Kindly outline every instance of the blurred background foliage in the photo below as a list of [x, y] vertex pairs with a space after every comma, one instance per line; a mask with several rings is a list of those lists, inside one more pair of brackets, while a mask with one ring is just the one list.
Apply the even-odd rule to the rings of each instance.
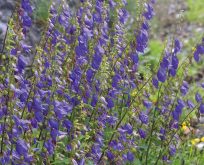
[[187, 4], [189, 8], [188, 12], [186, 14], [188, 21], [194, 22], [200, 24], [204, 24], [204, 1], [202, 0], [187, 0]]
[[34, 4], [36, 7], [33, 14], [34, 19], [41, 22], [45, 22], [48, 18], [49, 14], [49, 11], [48, 11], [51, 1], [52, 0], [36, 0], [35, 4]]

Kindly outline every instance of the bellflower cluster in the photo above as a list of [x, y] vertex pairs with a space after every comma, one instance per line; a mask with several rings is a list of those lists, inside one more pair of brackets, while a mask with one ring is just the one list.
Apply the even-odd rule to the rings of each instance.
[[26, 34], [31, 26], [32, 24], [31, 15], [33, 11], [30, 1], [31, 0], [22, 0], [21, 3], [21, 8], [19, 10], [19, 14], [22, 25], [23, 29], [22, 27], [22, 31], [26, 36]]
[[204, 47], [203, 43], [199, 44], [198, 44], [195, 49], [194, 54], [194, 58], [196, 62], [199, 62], [200, 61], [200, 57], [203, 53], [204, 55]]
[[[160, 64], [160, 66], [157, 73], [157, 77], [158, 81], [163, 83], [167, 80], [168, 76], [172, 76], [172, 77], [176, 76], [176, 72], [178, 68], [179, 62], [178, 57], [176, 55], [181, 49], [181, 44], [179, 40], [177, 39], [175, 39], [174, 46], [174, 48], [171, 53], [167, 52], [166, 53], [162, 60]], [[155, 79], [153, 79], [153, 85], [157, 87], [158, 86], [157, 84], [157, 80]]]
[[[128, 24], [132, 16], [127, 9], [127, 2], [123, 0], [110, 0], [106, 1], [98, 0], [91, 1], [87, 0], [81, 0], [78, 9], [74, 10], [62, 2], [58, 7], [53, 3], [49, 10], [49, 18], [38, 45], [34, 47], [25, 44], [24, 38], [32, 25], [32, 13], [34, 9], [29, 0], [22, 0], [14, 17], [19, 19], [11, 21], [9, 38], [6, 49], [7, 53], [3, 61], [5, 65], [0, 71], [2, 75], [0, 81], [0, 131], [0, 164], [55, 164], [56, 162], [72, 164], [135, 164], [139, 161], [143, 164], [153, 164], [158, 162], [167, 161], [176, 154], [177, 147], [176, 143], [180, 124], [185, 117], [184, 112], [198, 110], [199, 113], [204, 114], [203, 96], [196, 90], [194, 101], [187, 98], [190, 91], [190, 86], [184, 78], [178, 75], [178, 71], [183, 73], [187, 67], [179, 60], [179, 54], [181, 50], [181, 43], [178, 39], [174, 40], [173, 45], [168, 44], [161, 56], [158, 66], [152, 71], [152, 75], [148, 77], [144, 76], [142, 81], [138, 76], [141, 70], [139, 66], [143, 64], [140, 58], [145, 54], [148, 46], [150, 27], [150, 21], [154, 15], [154, 0], [147, 1], [140, 4], [141, 10], [135, 29], [130, 29], [133, 33], [130, 40], [127, 34], [130, 30]], [[203, 45], [199, 44], [194, 52], [194, 58], [198, 62], [203, 51]], [[23, 34], [15, 30], [15, 26], [19, 27]], [[28, 56], [32, 55], [32, 61]], [[9, 41], [14, 39], [15, 43]]]

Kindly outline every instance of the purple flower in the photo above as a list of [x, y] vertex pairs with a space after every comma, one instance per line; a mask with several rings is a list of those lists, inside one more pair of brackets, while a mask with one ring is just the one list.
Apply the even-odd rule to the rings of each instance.
[[[126, 0], [121, 0], [121, 4], [116, 0], [110, 0], [107, 2], [103, 0], [97, 0], [93, 3], [84, 0], [80, 0], [79, 7], [75, 13], [70, 7], [64, 4], [58, 13], [55, 4], [51, 5], [47, 29], [41, 38], [45, 38], [45, 43], [39, 47], [40, 52], [36, 53], [34, 47], [23, 44], [29, 29], [32, 25], [32, 8], [30, 0], [22, 0], [18, 12], [23, 34], [14, 35], [13, 40], [18, 44], [9, 51], [12, 56], [11, 71], [12, 75], [5, 77], [4, 81], [0, 83], [0, 90], [4, 91], [0, 98], [1, 105], [0, 109], [0, 118], [6, 118], [8, 115], [10, 122], [0, 124], [0, 134], [5, 133], [2, 154], [0, 158], [0, 164], [32, 164], [42, 158], [42, 163], [46, 164], [46, 161], [52, 159], [52, 155], [58, 152], [63, 156], [67, 152], [68, 156], [76, 151], [80, 150], [79, 155], [75, 155], [71, 158], [73, 163], [81, 165], [86, 164], [88, 159], [96, 164], [101, 156], [102, 160], [107, 159], [111, 163], [118, 163], [113, 161], [119, 152], [126, 159], [124, 160], [134, 164], [135, 154], [131, 151], [131, 147], [137, 147], [138, 142], [136, 138], [132, 136], [134, 128], [131, 122], [138, 119], [130, 115], [133, 110], [132, 99], [130, 94], [133, 89], [141, 85], [135, 74], [138, 70], [140, 53], [144, 53], [148, 45], [149, 35], [148, 33], [149, 29], [148, 21], [154, 14], [151, 0], [145, 7], [145, 11], [141, 16], [143, 19], [139, 27], [132, 29], [133, 33], [132, 40], [129, 44], [124, 36], [126, 35], [125, 24], [129, 15], [126, 9]], [[169, 68], [174, 66], [170, 65], [171, 57], [166, 55], [163, 59], [157, 77], [151, 81], [157, 89], [160, 82], [166, 81]], [[137, 132], [141, 138], [146, 138], [148, 131], [147, 125], [149, 121], [147, 113], [140, 113], [139, 118], [143, 124], [141, 128]], [[141, 96], [143, 107], [149, 110], [153, 105], [148, 99], [149, 95], [145, 94]], [[85, 142], [83, 137], [89, 132], [95, 136], [90, 139], [90, 151], [83, 147]], [[97, 107], [91, 123], [87, 123], [90, 112], [93, 107]], [[179, 114], [182, 106], [182, 102], [178, 102], [178, 108], [174, 110]], [[123, 113], [122, 109], [120, 113], [121, 106], [129, 109], [130, 113]], [[12, 114], [7, 108], [8, 98], [11, 103]], [[40, 56], [32, 59], [28, 56], [31, 54]], [[68, 142], [64, 147], [60, 149], [61, 143]], [[104, 59], [108, 67], [101, 66]], [[8, 97], [8, 88], [12, 89]], [[180, 49], [176, 42], [174, 47]], [[14, 147], [11, 153], [12, 143]], [[111, 18], [117, 16], [116, 20]], [[93, 132], [95, 126], [97, 130]], [[116, 134], [112, 134], [113, 129]], [[161, 104], [161, 108], [165, 106]], [[73, 145], [73, 151], [71, 145]]]
[[98, 145], [96, 144], [92, 146], [92, 151], [91, 151], [94, 156], [95, 154], [98, 158], [101, 154], [101, 147]]
[[54, 109], [56, 116], [60, 119], [61, 119], [67, 115], [68, 114], [72, 112], [72, 106], [67, 103], [63, 101], [64, 102], [55, 101], [54, 105]]
[[160, 64], [161, 67], [165, 69], [167, 69], [169, 65], [169, 61], [167, 57], [164, 57]]
[[86, 14], [85, 17], [85, 24], [90, 28], [94, 27], [93, 26], [93, 18], [91, 17], [89, 18]]
[[58, 20], [59, 24], [60, 24], [65, 27], [67, 27], [68, 26], [67, 21], [68, 23], [67, 18], [68, 17], [63, 14], [61, 14], [58, 16]]
[[178, 99], [177, 102], [178, 104], [181, 108], [182, 110], [185, 106], [185, 102], [181, 99]]
[[152, 6], [150, 4], [146, 4], [146, 13], [145, 11], [144, 15], [147, 20], [153, 19], [152, 18], [154, 14], [154, 12]]
[[1, 120], [4, 115], [4, 113], [2, 109], [0, 109], [0, 118]]
[[4, 153], [2, 157], [0, 159], [0, 163], [3, 165], [3, 164], [7, 164], [11, 163], [10, 160], [10, 155], [8, 153]]
[[199, 112], [202, 114], [204, 114], [204, 104], [202, 103], [199, 108]]
[[108, 123], [111, 125], [114, 125], [116, 123], [117, 119], [115, 116], [107, 116], [106, 121]]
[[43, 113], [41, 112], [35, 112], [35, 118], [38, 122], [42, 122], [44, 119]]
[[136, 35], [137, 43], [136, 50], [139, 52], [143, 53], [144, 51], [147, 46], [148, 38], [148, 34], [146, 30], [141, 30], [137, 36]]
[[27, 61], [23, 55], [20, 55], [18, 58], [18, 62], [17, 67], [20, 73], [23, 71], [21, 70], [24, 70], [27, 64]]
[[75, 25], [71, 25], [71, 27], [70, 27], [68, 32], [72, 35], [74, 34], [76, 30], [76, 26]]
[[111, 151], [108, 150], [106, 153], [107, 156], [109, 160], [113, 160], [115, 156], [114, 155]]
[[148, 22], [143, 22], [142, 27], [143, 29], [148, 30], [149, 29], [149, 25]]
[[51, 128], [58, 129], [59, 127], [58, 121], [54, 119], [49, 119], [49, 124]]
[[199, 62], [200, 58], [199, 56], [199, 52], [196, 50], [194, 53], [194, 58], [196, 62]]
[[23, 25], [23, 26], [30, 27], [32, 25], [32, 21], [30, 17], [26, 15], [22, 17]]
[[153, 83], [154, 87], [158, 88], [159, 84], [158, 80], [155, 78], [152, 79], [152, 85]]
[[34, 98], [33, 101], [33, 109], [36, 111], [42, 111], [43, 110], [42, 105], [42, 103], [40, 99], [38, 98]]
[[15, 122], [16, 126], [23, 128], [24, 130], [28, 130], [29, 128], [30, 121], [28, 120], [21, 119], [19, 118], [15, 115], [13, 115], [13, 119]]
[[122, 24], [124, 24], [126, 21], [128, 17], [128, 12], [125, 8], [121, 8], [123, 9], [120, 9], [118, 15], [119, 13], [119, 19]]
[[97, 12], [93, 14], [93, 18], [95, 22], [100, 23], [102, 22], [102, 16], [98, 13]]
[[174, 156], [176, 152], [176, 149], [172, 144], [169, 149], [169, 152], [171, 156]]
[[94, 71], [90, 68], [89, 68], [86, 73], [86, 78], [89, 83], [91, 83], [92, 79], [94, 75]]
[[31, 155], [27, 155], [24, 157], [25, 161], [26, 162], [30, 164], [32, 164], [33, 160], [34, 162], [34, 157]]
[[[72, 97], [70, 101], [71, 101], [72, 105], [75, 106], [79, 104], [79, 102], [78, 98], [74, 97]], [[67, 109], [69, 107], [68, 105]]]
[[134, 160], [134, 156], [132, 152], [128, 151], [130, 152], [127, 152], [127, 160], [131, 162]]
[[13, 48], [12, 50], [11, 48], [10, 54], [13, 55], [17, 55], [17, 49]]
[[185, 81], [184, 81], [182, 86], [181, 86], [180, 90], [183, 95], [186, 95], [188, 91], [189, 87], [187, 82]]
[[91, 106], [95, 107], [98, 101], [98, 97], [95, 93], [92, 97]]
[[45, 142], [44, 146], [47, 150], [50, 156], [51, 155], [54, 153], [54, 144], [53, 146], [52, 141], [50, 138], [49, 140]]
[[159, 136], [161, 140], [164, 140], [165, 138], [166, 130], [164, 128], [160, 128], [160, 136]]
[[116, 140], [112, 140], [114, 141], [111, 141], [110, 145], [109, 143], [110, 147], [111, 147], [115, 150], [122, 151], [124, 149], [124, 145], [123, 147], [122, 143], [116, 141]]
[[24, 156], [28, 154], [28, 150], [29, 148], [27, 143], [22, 139], [18, 139], [16, 143], [16, 152], [20, 155], [24, 155]]
[[111, 8], [114, 8], [116, 6], [116, 2], [113, 1], [115, 0], [109, 0], [109, 4]]
[[82, 158], [79, 163], [78, 165], [85, 165], [85, 160], [86, 159]]
[[99, 69], [102, 59], [101, 55], [99, 54], [94, 54], [92, 64], [92, 68], [96, 69], [97, 71]]
[[202, 102], [202, 96], [197, 92], [195, 96], [195, 98], [198, 103]]
[[125, 124], [123, 127], [123, 128], [125, 131], [126, 132], [129, 134], [132, 134], [133, 130], [132, 126], [128, 123], [129, 124]]
[[68, 149], [66, 150], [70, 152], [71, 150], [72, 152], [72, 147], [69, 143], [66, 148]]
[[22, 90], [20, 97], [19, 96], [20, 101], [25, 103], [27, 100], [28, 96], [28, 92], [24, 90]]
[[157, 77], [160, 82], [165, 82], [166, 80], [166, 73], [165, 69], [164, 69], [160, 67], [157, 73]]
[[204, 46], [202, 45], [198, 45], [196, 48], [195, 52], [194, 53], [194, 58], [196, 62], [199, 62], [200, 57], [198, 57], [202, 54], [204, 54]]
[[141, 138], [145, 139], [146, 137], [146, 133], [143, 129], [139, 129], [138, 132]]
[[107, 107], [110, 109], [114, 107], [114, 102], [113, 102], [112, 98], [108, 97], [106, 97]]
[[30, 1], [28, 0], [22, 0], [21, 2], [21, 6], [26, 12], [31, 13], [32, 13], [32, 9], [30, 3]]
[[72, 127], [72, 125], [71, 121], [70, 121], [67, 119], [63, 121], [63, 126], [67, 128], [67, 129], [69, 132]]
[[165, 155], [163, 156], [162, 157], [163, 162], [164, 161], [168, 161], [168, 157]]
[[175, 109], [172, 113], [174, 120], [178, 121], [181, 114], [182, 114], [182, 110], [184, 106], [182, 103], [180, 103], [176, 105]]
[[117, 88], [118, 86], [119, 81], [121, 80], [121, 76], [118, 74], [117, 74], [113, 76], [112, 81], [112, 87]]
[[142, 111], [139, 115], [139, 118], [143, 124], [148, 124], [148, 115], [143, 112]]
[[178, 67], [179, 61], [177, 57], [178, 56], [173, 55], [172, 58], [172, 67], [176, 70]]
[[37, 126], [37, 121], [34, 117], [32, 120], [31, 118], [31, 124], [33, 128], [37, 128], [38, 124]]
[[56, 141], [56, 139], [58, 135], [58, 130], [54, 129], [53, 128], [50, 132], [50, 135], [53, 141]]
[[196, 49], [197, 50], [199, 54], [204, 54], [204, 46], [202, 45], [198, 45]]
[[179, 40], [177, 39], [175, 39], [174, 44], [174, 53], [178, 53], [181, 49], [181, 44]]
[[178, 121], [180, 117], [180, 116], [182, 113], [182, 109], [184, 108], [185, 104], [182, 100], [178, 100], [178, 104], [176, 105], [175, 109], [172, 113], [173, 119], [174, 117], [174, 120]]
[[201, 87], [204, 88], [204, 83], [201, 83]]
[[183, 95], [186, 95], [188, 91], [188, 88], [187, 88], [183, 86], [181, 86], [180, 90]]
[[130, 57], [134, 64], [137, 64], [139, 62], [139, 58], [137, 53], [132, 53], [130, 56]]
[[169, 70], [170, 75], [173, 77], [177, 76], [176, 75], [176, 69], [175, 69], [171, 67]]
[[150, 109], [152, 105], [152, 102], [145, 100], [144, 99], [143, 104], [147, 109]]
[[83, 44], [79, 44], [75, 49], [76, 54], [78, 58], [82, 57], [86, 55], [88, 51], [86, 46]]
[[191, 109], [195, 107], [195, 106], [191, 100], [187, 100], [187, 106]]

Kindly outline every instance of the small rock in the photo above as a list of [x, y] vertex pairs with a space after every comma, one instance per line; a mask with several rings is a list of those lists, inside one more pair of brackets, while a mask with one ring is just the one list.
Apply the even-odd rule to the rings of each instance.
[[200, 116], [199, 121], [200, 124], [204, 124], [204, 116]]
[[196, 147], [200, 150], [202, 150], [204, 147], [204, 142], [199, 142], [201, 143], [196, 144]]

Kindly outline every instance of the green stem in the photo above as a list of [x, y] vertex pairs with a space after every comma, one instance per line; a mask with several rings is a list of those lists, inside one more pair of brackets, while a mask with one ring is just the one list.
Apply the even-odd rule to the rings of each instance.
[[[152, 124], [150, 136], [149, 135], [150, 138], [147, 150], [146, 155], [145, 164], [147, 165], [148, 160], [148, 156], [152, 141], [152, 135], [154, 131], [154, 129], [156, 122], [156, 118], [155, 120], [156, 116], [156, 109], [154, 109], [153, 119], [153, 123]], [[160, 99], [159, 95], [161, 90], [162, 84], [161, 85], [158, 92], [157, 100], [157, 104], [159, 104], [159, 97]]]
[[[186, 120], [191, 113], [198, 108], [199, 104], [199, 102], [185, 117], [181, 122], [182, 123]], [[177, 129], [173, 134], [166, 146], [170, 146], [169, 145], [173, 139], [176, 134], [178, 133], [179, 129]], [[158, 159], [160, 159], [161, 155], [159, 155]], [[162, 151], [165, 152], [165, 151], [166, 150]]]

